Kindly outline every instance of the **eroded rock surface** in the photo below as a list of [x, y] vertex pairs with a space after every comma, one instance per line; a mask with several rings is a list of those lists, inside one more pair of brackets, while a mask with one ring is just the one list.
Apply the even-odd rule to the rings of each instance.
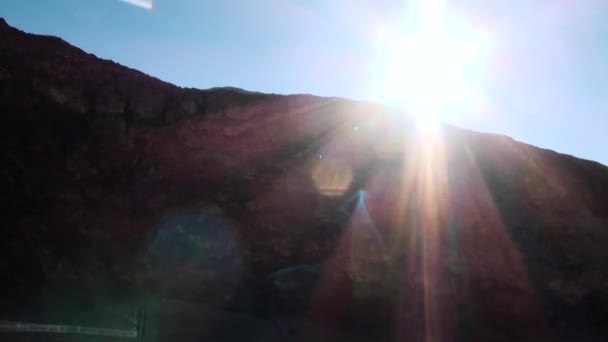
[[380, 105], [305, 95], [270, 95], [223, 88], [204, 90], [180, 88], [78, 49], [58, 38], [23, 33], [0, 20], [0, 206], [4, 226], [0, 249], [2, 319], [31, 318], [34, 309], [70, 297], [85, 307], [122, 299], [144, 302], [160, 298], [202, 303], [231, 312], [282, 320], [289, 335], [308, 322], [380, 340], [487, 341], [556, 341], [605, 340], [608, 321], [608, 167], [517, 142], [509, 138], [444, 126], [438, 137], [422, 136], [401, 112]]

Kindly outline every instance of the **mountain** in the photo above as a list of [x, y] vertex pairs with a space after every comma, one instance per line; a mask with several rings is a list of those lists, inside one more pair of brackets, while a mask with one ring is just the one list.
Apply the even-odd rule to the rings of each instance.
[[[178, 87], [140, 72], [87, 53], [55, 37], [27, 34], [0, 20], [0, 206], [4, 229], [0, 243], [1, 305], [0, 319], [30, 321], [87, 321], [79, 312], [115, 305], [145, 305], [156, 308], [153, 321], [158, 340], [192, 339], [194, 326], [204, 330], [198, 337], [230, 331], [245, 333], [238, 340], [268, 340], [265, 322], [280, 322], [279, 332], [303, 340], [339, 340], [314, 334], [317, 328], [368, 340], [499, 341], [603, 341], [608, 337], [608, 166], [516, 142], [512, 138], [442, 125], [436, 134], [425, 134], [401, 110], [377, 104], [308, 95], [265, 94], [229, 87], [202, 90]], [[179, 319], [169, 315], [168, 300], [221, 314]], [[162, 334], [168, 323], [189, 325], [183, 335]], [[100, 325], [92, 318], [88, 325]]]

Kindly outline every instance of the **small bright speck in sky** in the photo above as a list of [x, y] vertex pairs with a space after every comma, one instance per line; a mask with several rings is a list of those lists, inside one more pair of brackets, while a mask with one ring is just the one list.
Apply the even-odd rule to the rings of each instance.
[[153, 7], [153, 0], [120, 0], [120, 1], [136, 6], [146, 9], [151, 10]]

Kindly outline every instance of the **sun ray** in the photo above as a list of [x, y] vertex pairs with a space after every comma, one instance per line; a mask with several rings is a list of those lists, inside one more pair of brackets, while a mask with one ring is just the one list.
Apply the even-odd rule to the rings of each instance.
[[[467, 208], [460, 208], [474, 214], [463, 226], [461, 234], [466, 263], [475, 276], [488, 282], [499, 282], [499, 286], [509, 290], [498, 293], [487, 299], [496, 301], [493, 306], [501, 305], [500, 300], [508, 300], [512, 295], [512, 291], [519, 291], [518, 296], [527, 296], [527, 302], [511, 302], [510, 312], [487, 314], [487, 319], [500, 319], [501, 317], [490, 317], [491, 314], [501, 315], [512, 313], [519, 315], [527, 315], [528, 319], [535, 327], [539, 334], [550, 334], [541, 304], [523, 256], [511, 235], [502, 217], [501, 208], [494, 197], [475, 153], [469, 144], [465, 143], [463, 147], [467, 163], [467, 188], [458, 195], [466, 197], [460, 200]], [[479, 287], [470, 291], [488, 292], [492, 289]], [[482, 229], [471, 232], [472, 227], [478, 227]], [[484, 251], [483, 255], [476, 251]]]

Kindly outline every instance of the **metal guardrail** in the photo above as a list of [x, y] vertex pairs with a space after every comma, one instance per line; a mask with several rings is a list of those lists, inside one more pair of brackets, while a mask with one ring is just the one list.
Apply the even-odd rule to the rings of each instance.
[[95, 336], [124, 338], [131, 339], [143, 339], [145, 330], [145, 322], [147, 313], [145, 309], [139, 309], [136, 316], [133, 329], [115, 329], [84, 326], [66, 325], [44, 324], [4, 321], [0, 321], [0, 332], [29, 333], [66, 334], [71, 334]]

